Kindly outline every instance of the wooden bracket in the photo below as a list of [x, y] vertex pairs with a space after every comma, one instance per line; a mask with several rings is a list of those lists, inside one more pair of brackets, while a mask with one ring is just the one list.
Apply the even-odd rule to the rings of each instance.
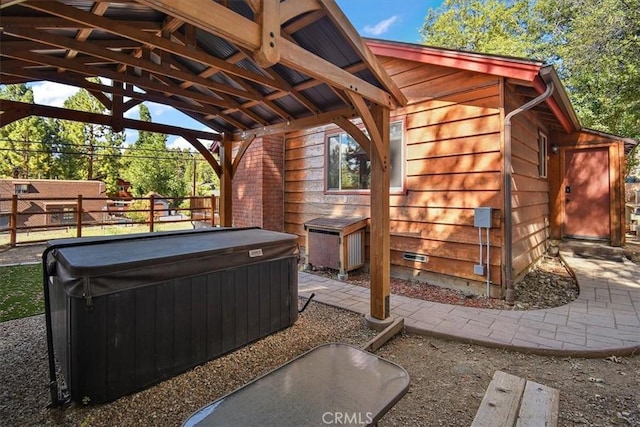
[[354, 124], [345, 117], [344, 116], [340, 116], [333, 119], [333, 123], [334, 123], [341, 128], [350, 135], [351, 135], [367, 154], [370, 159], [372, 155], [371, 148], [371, 142], [367, 136]]
[[369, 134], [369, 138], [371, 141], [373, 150], [371, 150], [370, 157], [377, 156], [381, 162], [383, 170], [386, 171], [389, 166], [389, 160], [385, 154], [389, 150], [384, 150], [382, 137], [379, 130], [376, 120], [368, 107], [363, 97], [351, 91], [345, 91], [345, 92], [358, 112]]
[[231, 176], [235, 176], [235, 174], [240, 163], [240, 162], [247, 150], [256, 138], [253, 134], [251, 137], [243, 142], [236, 155], [233, 161], [232, 165]]
[[260, 48], [254, 52], [254, 59], [259, 66], [263, 68], [268, 68], [280, 61], [280, 0], [264, 0], [261, 4], [261, 8], [256, 17], [256, 21], [260, 26]]

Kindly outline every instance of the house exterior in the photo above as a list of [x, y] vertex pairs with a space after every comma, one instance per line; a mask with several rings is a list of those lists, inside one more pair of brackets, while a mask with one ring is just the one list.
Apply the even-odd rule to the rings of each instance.
[[107, 208], [110, 220], [123, 217], [132, 201], [133, 197], [130, 191], [131, 189], [131, 183], [121, 178], [117, 178], [117, 190], [112, 194], [107, 195], [111, 198], [107, 201]]
[[35, 228], [39, 227], [70, 226], [77, 224], [78, 198], [82, 198], [83, 223], [98, 222], [102, 220], [107, 204], [104, 182], [98, 181], [59, 180], [36, 179], [0, 179], [0, 226], [9, 227], [9, 218], [12, 208], [12, 197], [17, 194], [17, 227]]
[[[619, 247], [624, 241], [624, 156], [637, 141], [582, 128], [554, 69], [539, 62], [507, 57], [471, 53], [370, 39], [367, 44], [409, 101], [406, 106], [391, 112], [391, 194], [390, 199], [391, 275], [484, 293], [489, 288], [492, 296], [502, 296], [545, 253], [551, 239], [577, 238], [604, 241]], [[336, 124], [291, 133], [259, 139], [246, 153], [234, 179], [234, 225], [241, 226], [258, 225], [299, 235], [301, 248], [306, 248], [305, 222], [321, 216], [370, 216], [368, 165], [359, 146]], [[475, 227], [475, 214], [489, 215], [488, 228]], [[539, 103], [526, 111], [518, 110], [532, 100]]]

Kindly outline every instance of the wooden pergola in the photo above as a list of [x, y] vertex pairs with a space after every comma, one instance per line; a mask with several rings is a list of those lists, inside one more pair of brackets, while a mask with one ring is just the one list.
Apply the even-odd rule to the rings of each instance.
[[[109, 125], [116, 130], [127, 128], [180, 135], [190, 142], [205, 158], [221, 179], [220, 215], [222, 226], [230, 226], [232, 218], [232, 179], [244, 153], [256, 137], [284, 133], [333, 122], [352, 135], [367, 152], [371, 162], [371, 217], [370, 221], [371, 317], [382, 320], [389, 318], [390, 249], [389, 245], [389, 113], [398, 105], [406, 105], [406, 99], [379, 63], [333, 0], [61, 0], [1, 0], [0, 84], [50, 81], [87, 89], [111, 112], [110, 116], [11, 101], [1, 101], [0, 126], [33, 115]], [[128, 119], [123, 114], [144, 100], [172, 106], [213, 130], [206, 132]], [[203, 141], [221, 141], [220, 162], [216, 160]], [[361, 117], [369, 137], [348, 119]], [[233, 143], [240, 145], [232, 159]], [[100, 82], [88, 81], [88, 77], [100, 77]]]

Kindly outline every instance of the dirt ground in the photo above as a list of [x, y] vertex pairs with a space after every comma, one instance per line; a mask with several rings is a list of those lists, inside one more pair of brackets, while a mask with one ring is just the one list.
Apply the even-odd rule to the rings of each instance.
[[408, 394], [382, 419], [381, 426], [411, 425], [432, 426], [457, 426], [470, 425], [494, 372], [500, 370], [558, 389], [560, 393], [560, 426], [640, 426], [640, 357], [597, 359], [564, 358], [532, 355], [414, 335], [404, 335], [393, 340], [377, 351], [378, 355], [401, 365], [410, 373], [411, 385]]
[[[384, 417], [378, 425], [385, 426], [463, 426], [471, 423], [494, 372], [500, 370], [556, 388], [560, 391], [560, 426], [640, 426], [640, 355], [594, 359], [542, 356], [527, 354], [428, 337], [405, 334], [395, 338], [375, 353], [380, 356], [393, 361], [404, 367], [409, 373], [411, 380], [410, 390]], [[627, 257], [640, 264], [640, 245], [628, 245]], [[18, 257], [22, 263], [38, 255], [38, 248], [30, 248]], [[341, 315], [341, 309], [336, 312], [327, 322], [335, 322]], [[0, 251], [0, 261], [8, 259], [7, 252]]]

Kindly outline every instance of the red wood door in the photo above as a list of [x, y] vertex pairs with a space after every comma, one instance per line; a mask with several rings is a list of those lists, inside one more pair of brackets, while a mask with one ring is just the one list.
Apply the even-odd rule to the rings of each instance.
[[608, 148], [598, 148], [575, 150], [567, 150], [565, 157], [565, 168], [564, 185], [562, 189], [565, 195], [564, 235], [568, 237], [592, 239], [610, 239], [610, 191], [609, 168], [609, 155]]

